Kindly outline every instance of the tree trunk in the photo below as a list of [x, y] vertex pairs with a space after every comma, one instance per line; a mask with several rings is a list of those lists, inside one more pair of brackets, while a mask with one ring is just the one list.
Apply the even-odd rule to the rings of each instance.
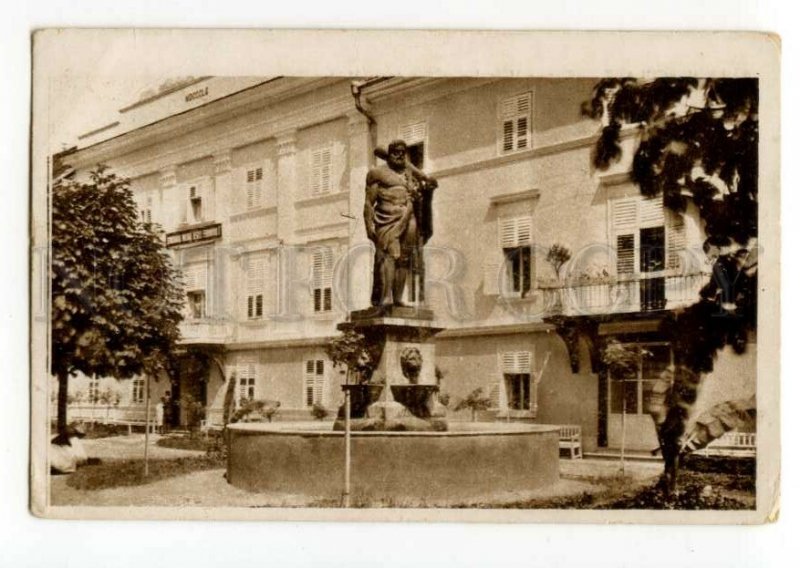
[[57, 412], [57, 430], [59, 435], [65, 434], [67, 427], [68, 388], [68, 384], [69, 374], [65, 371], [60, 371], [58, 374], [58, 389]]
[[698, 387], [702, 379], [703, 375], [683, 365], [677, 365], [675, 371], [674, 377], [667, 401], [668, 407], [664, 421], [660, 424], [658, 431], [664, 463], [664, 471], [662, 479], [662, 488], [666, 498], [676, 495], [678, 486], [678, 479], [681, 460], [681, 442], [686, 429], [689, 412], [696, 400]]

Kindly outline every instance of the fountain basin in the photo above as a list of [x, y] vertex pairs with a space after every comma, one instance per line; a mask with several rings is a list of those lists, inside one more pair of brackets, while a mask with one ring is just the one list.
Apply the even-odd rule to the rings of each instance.
[[[453, 504], [515, 493], [523, 494], [550, 486], [558, 481], [558, 428], [554, 426], [519, 424], [454, 422], [446, 432], [353, 432], [351, 442], [351, 495], [355, 502], [391, 504], [397, 506], [429, 506]], [[339, 499], [344, 488], [344, 432], [330, 430], [330, 423], [311, 423], [233, 424], [228, 427], [228, 460], [227, 479], [232, 485], [246, 490], [290, 494], [322, 499]]]

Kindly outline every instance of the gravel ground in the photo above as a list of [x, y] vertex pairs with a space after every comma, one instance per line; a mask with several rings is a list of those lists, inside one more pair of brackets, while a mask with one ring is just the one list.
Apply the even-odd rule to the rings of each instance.
[[[67, 476], [53, 476], [51, 485], [52, 505], [131, 506], [277, 507], [289, 507], [338, 506], [334, 501], [323, 501], [305, 496], [263, 493], [253, 493], [233, 487], [224, 478], [225, 469], [214, 469], [172, 478], [145, 485], [90, 491], [81, 491], [66, 485]], [[583, 481], [562, 479], [553, 487], [534, 492], [497, 494], [491, 499], [491, 503], [497, 505], [522, 500], [556, 498], [600, 490], [599, 486]], [[377, 506], [424, 506], [424, 503], [384, 503]], [[457, 506], [471, 506], [477, 503], [452, 503]], [[359, 503], [354, 497], [354, 503]]]
[[[224, 478], [225, 470], [221, 468], [195, 472], [142, 485], [90, 491], [76, 489], [67, 485], [67, 476], [51, 476], [51, 505], [126, 506], [284, 507], [337, 506], [335, 501], [322, 501], [307, 496], [260, 493], [253, 493], [233, 487]], [[532, 492], [507, 492], [471, 502], [440, 504], [446, 506], [500, 505], [517, 502], [557, 499], [589, 493], [594, 494], [605, 490], [620, 478], [620, 465], [618, 461], [594, 459], [571, 460], [561, 459], [560, 464], [561, 480], [552, 487]], [[83, 440], [89, 457], [109, 461], [117, 459], [141, 459], [143, 455], [144, 434]], [[662, 468], [661, 462], [628, 462], [626, 466], [626, 477], [640, 484], [657, 478]], [[202, 451], [180, 450], [156, 446], [159, 435], [150, 435], [149, 455], [154, 460], [204, 455]], [[425, 503], [384, 503], [377, 506], [425, 506]]]
[[[126, 506], [282, 507], [339, 506], [334, 500], [321, 500], [307, 496], [260, 493], [253, 493], [233, 487], [224, 478], [225, 470], [221, 468], [195, 472], [143, 485], [90, 491], [76, 489], [67, 485], [67, 476], [51, 476], [51, 505]], [[470, 502], [427, 504], [423, 503], [379, 503], [372, 506], [453, 506], [502, 505], [515, 502], [557, 499], [589, 493], [594, 494], [608, 489], [609, 484], [620, 478], [620, 463], [615, 461], [585, 459], [581, 460], [560, 460], [561, 480], [552, 487], [532, 492], [506, 492]], [[105, 460], [142, 458], [144, 435], [132, 435], [84, 441], [89, 456]], [[663, 466], [658, 462], [632, 462], [626, 464], [626, 476], [638, 484], [657, 478]], [[155, 446], [158, 436], [150, 436], [150, 455], [153, 460], [204, 455], [199, 451], [179, 450]], [[358, 504], [356, 496], [353, 503]]]

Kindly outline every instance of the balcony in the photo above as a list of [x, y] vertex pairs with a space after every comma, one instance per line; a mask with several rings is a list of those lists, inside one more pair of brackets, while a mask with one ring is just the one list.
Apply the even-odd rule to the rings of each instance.
[[233, 327], [230, 322], [211, 319], [188, 319], [183, 321], [180, 325], [181, 338], [179, 343], [183, 345], [201, 345], [206, 344], [221, 345], [231, 340], [233, 335]]
[[542, 296], [542, 300], [548, 315], [576, 316], [621, 313], [653, 312], [673, 309], [690, 305], [699, 300], [699, 291], [708, 281], [710, 276], [705, 273], [677, 274], [666, 271], [658, 271], [638, 274], [563, 282], [540, 283], [538, 291]]

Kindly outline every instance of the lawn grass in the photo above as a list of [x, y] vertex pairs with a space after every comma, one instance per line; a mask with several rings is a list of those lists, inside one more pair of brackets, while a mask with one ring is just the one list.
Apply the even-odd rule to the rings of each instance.
[[188, 474], [193, 472], [224, 467], [224, 463], [215, 457], [202, 456], [171, 459], [150, 460], [149, 465], [149, 474], [145, 477], [143, 460], [108, 460], [95, 465], [88, 465], [80, 468], [67, 479], [67, 485], [76, 489], [90, 491], [120, 487], [144, 485], [168, 478]]
[[630, 478], [621, 476], [599, 480], [590, 478], [578, 478], [604, 487], [595, 493], [586, 492], [572, 496], [549, 499], [528, 500], [503, 505], [502, 508], [528, 509], [578, 509], [589, 510], [594, 509], [615, 510], [628, 509], [651, 510], [736, 510], [755, 509], [755, 480], [753, 476], [718, 473], [708, 473], [692, 471], [682, 471], [680, 475], [678, 494], [666, 500], [658, 484], [638, 485]]
[[156, 446], [173, 449], [200, 451], [207, 452], [216, 449], [221, 443], [221, 438], [220, 434], [210, 433], [208, 437], [197, 435], [169, 435], [161, 438], [156, 442]]

